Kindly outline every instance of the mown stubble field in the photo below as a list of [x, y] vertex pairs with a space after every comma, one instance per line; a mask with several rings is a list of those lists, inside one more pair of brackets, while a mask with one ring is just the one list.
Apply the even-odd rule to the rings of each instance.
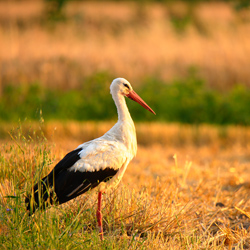
[[[113, 123], [80, 123], [70, 122], [63, 124], [56, 122], [50, 122], [42, 125], [32, 123], [16, 127], [10, 132], [12, 139], [5, 138], [2, 142], [0, 155], [1, 167], [1, 226], [0, 243], [2, 249], [33, 249], [37, 248], [48, 249], [151, 249], [248, 249], [250, 240], [249, 236], [250, 224], [250, 184], [249, 180], [250, 159], [249, 128], [239, 127], [217, 127], [204, 125], [198, 127], [174, 124], [137, 124], [139, 146], [137, 156], [130, 164], [119, 187], [115, 190], [105, 194], [103, 208], [105, 238], [104, 243], [100, 241], [97, 233], [95, 216], [97, 196], [95, 192], [80, 197], [65, 205], [51, 208], [44, 212], [39, 212], [30, 218], [25, 210], [24, 199], [25, 194], [36, 180], [48, 172], [68, 151], [73, 149], [84, 141], [100, 135], [110, 127]], [[9, 126], [5, 124], [5, 129], [11, 131]]]

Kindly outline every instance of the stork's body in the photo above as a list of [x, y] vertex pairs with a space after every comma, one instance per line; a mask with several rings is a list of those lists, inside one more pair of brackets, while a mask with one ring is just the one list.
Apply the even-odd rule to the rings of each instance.
[[106, 191], [110, 188], [114, 188], [120, 181], [129, 163], [137, 153], [137, 144], [134, 124], [127, 107], [124, 96], [134, 100], [153, 113], [155, 112], [133, 91], [129, 82], [122, 78], [117, 78], [112, 83], [110, 87], [111, 93], [117, 108], [118, 116], [118, 121], [109, 131], [99, 138], [93, 140], [80, 145], [74, 150], [67, 154], [42, 181], [38, 183], [34, 186], [32, 194], [26, 198], [27, 209], [32, 213], [39, 207], [45, 208], [48, 199], [52, 204], [55, 200], [60, 204], [64, 203], [78, 196], [97, 186], [99, 192], [98, 199], [98, 203], [97, 216], [101, 238], [103, 238], [101, 211], [101, 203], [102, 193]]

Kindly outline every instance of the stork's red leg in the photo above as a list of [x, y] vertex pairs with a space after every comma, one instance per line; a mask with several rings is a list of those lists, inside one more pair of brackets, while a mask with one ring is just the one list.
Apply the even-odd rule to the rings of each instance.
[[97, 214], [96, 212], [97, 219], [99, 230], [99, 232], [101, 240], [103, 240], [103, 234], [102, 219], [101, 206], [102, 196], [102, 192], [99, 192], [98, 195], [98, 203]]

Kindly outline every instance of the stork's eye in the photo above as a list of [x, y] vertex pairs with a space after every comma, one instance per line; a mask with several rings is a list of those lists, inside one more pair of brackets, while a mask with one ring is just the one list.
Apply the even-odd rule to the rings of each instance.
[[124, 83], [123, 84], [126, 88], [130, 89], [128, 85], [129, 84]]

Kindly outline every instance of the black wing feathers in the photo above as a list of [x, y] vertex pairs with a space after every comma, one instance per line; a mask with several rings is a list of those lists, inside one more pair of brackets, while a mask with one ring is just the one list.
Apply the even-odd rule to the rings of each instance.
[[55, 189], [56, 195], [60, 204], [64, 203], [78, 196], [99, 185], [100, 182], [106, 182], [116, 174], [118, 170], [116, 170], [109, 168], [104, 168], [106, 169], [92, 172], [69, 171], [65, 171], [59, 175], [55, 182]]
[[27, 207], [31, 214], [38, 208], [46, 208], [48, 201], [52, 204], [56, 201], [60, 204], [64, 203], [84, 193], [90, 189], [98, 186], [100, 182], [107, 181], [115, 175], [119, 171], [111, 168], [106, 168], [102, 170], [91, 172], [69, 171], [68, 169], [74, 165], [80, 158], [79, 153], [83, 148], [79, 148], [67, 154], [54, 168], [51, 172], [34, 186], [32, 191], [32, 195], [28, 195], [25, 200]]
[[70, 168], [72, 166], [80, 159], [79, 152], [82, 151], [82, 148], [78, 148], [70, 152], [59, 162], [57, 164], [51, 172], [57, 173], [61, 171], [62, 170]]

